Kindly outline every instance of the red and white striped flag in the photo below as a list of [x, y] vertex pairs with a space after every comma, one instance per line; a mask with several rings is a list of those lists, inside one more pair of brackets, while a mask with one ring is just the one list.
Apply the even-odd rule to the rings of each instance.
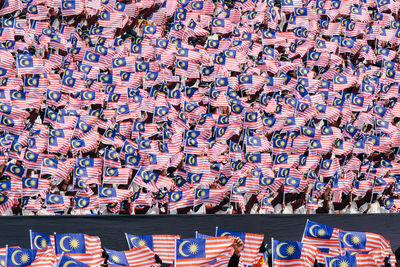
[[107, 263], [111, 266], [127, 266], [134, 267], [151, 266], [156, 263], [155, 258], [154, 252], [144, 245], [143, 247], [133, 248], [127, 251], [117, 251], [105, 249], [109, 257]]
[[237, 232], [223, 229], [217, 227], [216, 230], [216, 236], [221, 237], [229, 236], [234, 237], [238, 237], [243, 241], [244, 245], [243, 249], [241, 253], [241, 262], [246, 265], [251, 265], [257, 263], [257, 258], [259, 251], [264, 239], [264, 235], [262, 234], [257, 234], [241, 232]]
[[176, 253], [175, 266], [179, 267], [180, 266], [205, 266], [209, 264], [214, 260], [217, 260], [220, 256], [224, 257], [226, 253], [232, 250], [232, 241], [231, 237], [210, 237], [212, 238], [200, 239], [180, 239], [176, 240], [176, 247], [175, 245]]
[[178, 235], [131, 235], [126, 233], [126, 238], [130, 249], [135, 248], [139, 248], [144, 246], [148, 247], [156, 254], [160, 257], [163, 262], [168, 263], [173, 263], [174, 259], [175, 251], [175, 240], [181, 237]]
[[82, 262], [90, 266], [97, 266], [103, 263], [105, 261], [102, 257], [103, 250], [101, 244], [101, 239], [97, 236], [90, 236], [85, 234], [79, 233], [64, 233], [60, 234], [55, 234], [55, 248], [57, 256], [64, 254]]

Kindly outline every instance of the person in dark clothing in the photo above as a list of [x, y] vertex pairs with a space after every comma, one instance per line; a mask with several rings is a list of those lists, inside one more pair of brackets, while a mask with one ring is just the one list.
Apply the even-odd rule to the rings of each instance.
[[395, 251], [396, 265], [398, 267], [400, 267], [400, 248], [399, 248]]
[[233, 241], [232, 248], [233, 246], [234, 252], [231, 257], [228, 264], [228, 267], [239, 267], [240, 255], [244, 245], [243, 241], [238, 237], [235, 237]]

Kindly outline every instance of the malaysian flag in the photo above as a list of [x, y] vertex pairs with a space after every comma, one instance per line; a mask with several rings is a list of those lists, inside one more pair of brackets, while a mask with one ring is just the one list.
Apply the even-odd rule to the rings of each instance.
[[132, 194], [130, 190], [122, 189], [118, 189], [107, 187], [103, 187], [99, 186], [98, 190], [99, 192], [98, 197], [99, 195], [99, 204], [101, 205], [105, 205], [111, 203], [119, 203], [126, 199], [127, 198]]
[[175, 240], [181, 237], [178, 235], [134, 235], [126, 234], [125, 233], [129, 248], [131, 249], [136, 248], [134, 249], [140, 248], [145, 246], [147, 247], [161, 258], [162, 261], [168, 263], [173, 263], [174, 259], [175, 251]]
[[104, 165], [107, 166], [117, 168], [121, 168], [121, 165], [118, 153], [114, 150], [110, 149], [105, 149], [104, 156]]
[[44, 66], [43, 61], [41, 58], [36, 58], [29, 54], [18, 54], [17, 57], [16, 63], [17, 71], [19, 75], [24, 74], [35, 74], [45, 72], [44, 70]]
[[171, 191], [168, 193], [169, 197], [168, 208], [169, 210], [174, 209], [176, 209], [188, 207], [192, 207], [194, 204], [194, 197], [193, 190], [189, 189], [191, 190], [181, 191]]
[[4, 174], [14, 179], [21, 181], [24, 173], [25, 173], [25, 169], [21, 166], [17, 165], [18, 164], [8, 163], [4, 172]]
[[284, 183], [284, 192], [287, 193], [292, 193], [294, 192], [299, 193], [304, 189], [307, 187], [307, 180], [305, 180], [301, 178], [288, 176], [288, 177], [285, 178]]
[[201, 188], [197, 188], [196, 187], [195, 192], [194, 206], [200, 205], [201, 204], [218, 205], [221, 203], [224, 198], [224, 194], [225, 190], [221, 189], [215, 189]]
[[25, 210], [27, 210], [35, 212], [42, 210], [42, 199], [40, 198], [35, 199], [26, 197], [27, 198], [24, 198], [21, 204], [21, 207]]
[[0, 215], [4, 215], [9, 209], [17, 203], [18, 203], [18, 200], [15, 198], [9, 198], [9, 197], [5, 195], [0, 193]]
[[225, 236], [239, 237], [244, 244], [241, 254], [241, 262], [246, 265], [256, 264], [258, 260], [257, 255], [258, 257], [259, 250], [261, 246], [264, 239], [264, 234], [257, 234], [241, 232], [231, 231], [216, 227], [216, 236], [219, 237], [227, 237]]
[[81, 14], [84, 10], [85, 4], [83, 1], [79, 0], [62, 0], [61, 3], [61, 7], [62, 15], [65, 16], [70, 16], [77, 15]]
[[101, 244], [100, 238], [97, 236], [90, 236], [85, 234], [79, 233], [63, 233], [61, 234], [55, 234], [55, 251], [57, 256], [64, 254], [91, 266], [96, 266], [101, 264], [105, 261], [102, 257], [103, 250]]
[[279, 267], [283, 266], [288, 267], [309, 266], [313, 266], [317, 255], [317, 248], [311, 245], [295, 241], [280, 241], [272, 239], [272, 258], [274, 267]]
[[20, 248], [14, 248], [8, 247], [6, 251], [6, 261], [4, 266], [11, 266], [19, 267], [26, 266], [38, 266], [33, 264], [36, 262], [37, 263], [40, 256], [38, 255], [40, 255], [37, 250]]
[[89, 210], [98, 209], [99, 207], [99, 199], [97, 195], [93, 195], [89, 197], [75, 197], [75, 209]]
[[387, 252], [391, 252], [390, 242], [380, 235], [378, 234], [366, 232], [341, 231], [340, 231], [339, 232], [339, 236], [340, 246], [342, 251], [349, 250], [361, 251], [366, 250], [379, 250]]
[[175, 266], [206, 266], [223, 255], [225, 253], [231, 251], [232, 239], [229, 237], [210, 237], [212, 238], [200, 239], [180, 239], [176, 240], [176, 247], [175, 245], [176, 253]]
[[128, 266], [135, 267], [146, 266], [150, 266], [156, 263], [154, 254], [148, 247], [144, 246], [139, 248], [133, 248], [127, 251], [116, 251], [108, 249], [104, 249], [108, 255], [107, 265], [111, 266]]
[[42, 233], [30, 231], [30, 235], [31, 249], [41, 250], [45, 250], [49, 247], [53, 247], [55, 246], [54, 235], [50, 235]]
[[370, 262], [361, 261], [360, 257], [358, 260], [357, 255], [346, 254], [348, 255], [333, 257], [325, 257], [325, 260], [326, 266], [339, 267], [343, 266], [362, 267], [376, 266], [376, 262], [375, 262], [372, 257]]
[[336, 228], [308, 220], [307, 221], [303, 235], [302, 243], [312, 245], [318, 248], [340, 249], [339, 236], [339, 232], [341, 229]]
[[34, 196], [38, 195], [45, 196], [45, 195], [48, 190], [50, 186], [50, 181], [45, 179], [36, 178], [28, 177], [23, 177], [22, 180], [22, 196]]
[[57, 266], [63, 267], [66, 266], [70, 265], [70, 264], [77, 267], [88, 267], [90, 266], [80, 261], [68, 256], [64, 254], [63, 253], [59, 260], [57, 264]]
[[339, 169], [340, 171], [340, 166], [339, 162], [337, 158], [333, 158], [335, 159], [322, 159], [321, 161], [319, 173], [321, 175], [327, 177], [333, 176]]
[[103, 183], [106, 184], [127, 184], [129, 179], [131, 175], [132, 170], [129, 168], [115, 168], [106, 166], [104, 170]]
[[63, 211], [69, 208], [71, 203], [70, 202], [70, 197], [60, 195], [56, 194], [46, 194], [46, 210], [52, 212], [56, 212]]

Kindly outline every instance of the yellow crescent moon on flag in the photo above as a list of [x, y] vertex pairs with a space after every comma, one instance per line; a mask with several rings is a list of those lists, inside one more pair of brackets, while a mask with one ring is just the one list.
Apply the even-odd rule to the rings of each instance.
[[334, 259], [329, 263], [329, 267], [333, 267], [333, 263], [336, 261], [338, 261], [338, 259]]
[[173, 192], [172, 197], [171, 195], [171, 199], [174, 201], [177, 201], [180, 197], [178, 193], [177, 192]]
[[201, 188], [200, 190], [198, 190], [196, 195], [199, 199], [202, 195], [203, 190]]
[[34, 239], [34, 245], [38, 248], [44, 248], [42, 246], [37, 244], [38, 239], [42, 237], [39, 235], [37, 235]]
[[221, 237], [228, 236], [232, 236], [232, 234], [228, 232], [225, 232], [220, 235]]
[[314, 225], [310, 227], [309, 232], [312, 237], [318, 237], [313, 233], [313, 229], [316, 227], [318, 227], [318, 225]]
[[22, 251], [21, 250], [17, 250], [13, 252], [11, 256], [11, 260], [13, 264], [17, 265], [17, 266], [21, 264], [19, 263], [15, 260], [16, 253], [17, 255], [20, 251], [22, 254]]
[[185, 241], [181, 243], [179, 247], [179, 252], [182, 256], [186, 257], [190, 256], [186, 254], [183, 252], [183, 246], [187, 243], [191, 243], [189, 241]]
[[108, 191], [108, 189], [107, 188], [103, 188], [101, 191], [101, 193], [105, 196], [109, 196]]
[[77, 183], [78, 187], [83, 188], [84, 186], [84, 182], [81, 178]]
[[70, 236], [65, 236], [61, 238], [60, 242], [60, 246], [63, 251], [68, 252], [72, 251], [72, 249], [70, 250], [66, 249], [64, 245], [65, 240], [68, 238], [70, 238]]
[[28, 178], [24, 181], [24, 185], [27, 187], [31, 186], [27, 183], [31, 180], [31, 179], [32, 178]]
[[79, 207], [83, 207], [87, 204], [86, 203], [85, 199], [79, 199], [78, 201], [78, 205]]
[[137, 236], [133, 236], [135, 237], [131, 237], [130, 240], [132, 242], [132, 246], [134, 244], [134, 240], [139, 239]]
[[50, 195], [49, 197], [49, 201], [50, 203], [54, 203], [54, 199], [52, 199], [56, 196], [54, 195]]
[[71, 264], [75, 266], [77, 266], [76, 262], [72, 261], [68, 261], [64, 263], [62, 267], [67, 267]]
[[350, 233], [346, 233], [343, 237], [343, 241], [347, 246], [352, 247], [352, 245], [348, 243], [346, 239], [348, 235], [352, 235]]
[[285, 256], [281, 254], [280, 250], [283, 245], [287, 245], [289, 243], [284, 242], [284, 243], [279, 244], [276, 249], [277, 255], [281, 258], [285, 258], [289, 257], [287, 255]]

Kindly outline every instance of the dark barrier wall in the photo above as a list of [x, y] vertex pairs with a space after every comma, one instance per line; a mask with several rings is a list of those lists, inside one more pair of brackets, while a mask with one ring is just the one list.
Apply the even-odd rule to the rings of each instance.
[[128, 248], [124, 233], [137, 234], [180, 234], [186, 238], [193, 238], [196, 230], [204, 234], [214, 235], [216, 226], [230, 230], [264, 234], [268, 244], [271, 237], [281, 240], [301, 240], [307, 218], [321, 223], [351, 231], [364, 231], [378, 233], [390, 240], [394, 250], [400, 247], [400, 215], [395, 214], [379, 215], [367, 215], [312, 215], [308, 216], [298, 215], [199, 215], [195, 216], [189, 215], [149, 216], [90, 216], [86, 217], [74, 216], [68, 217], [64, 216], [40, 217], [0, 217], [0, 246], [11, 245], [18, 245], [29, 248], [29, 230], [45, 233], [78, 232], [100, 236], [104, 247], [117, 250], [124, 250]]

